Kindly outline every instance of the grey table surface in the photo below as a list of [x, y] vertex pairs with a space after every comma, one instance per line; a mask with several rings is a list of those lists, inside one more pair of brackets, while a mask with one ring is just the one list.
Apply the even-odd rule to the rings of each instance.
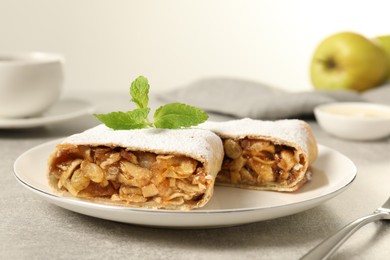
[[[315, 121], [309, 121], [319, 143], [339, 151], [349, 157], [356, 165], [358, 169], [357, 177], [350, 187], [339, 195], [312, 209], [296, 214], [275, 219], [238, 226], [212, 229], [161, 229], [114, 222], [78, 214], [51, 204], [37, 196], [18, 183], [13, 173], [13, 165], [16, 158], [27, 149], [54, 139], [76, 133], [98, 124], [92, 116], [87, 115], [73, 120], [31, 129], [0, 129], [0, 218], [0, 259], [201, 259], [298, 259], [326, 237], [357, 218], [370, 213], [384, 202], [390, 194], [390, 138], [368, 142], [349, 141], [335, 138], [322, 131]], [[356, 233], [333, 255], [332, 259], [390, 259], [390, 227], [389, 223], [379, 221], [367, 225]], [[88, 97], [88, 101], [94, 104], [97, 112], [108, 112], [114, 110], [127, 110], [129, 106], [127, 95], [103, 93]], [[216, 120], [228, 119], [221, 116], [211, 115], [211, 119]], [[152, 103], [157, 107], [159, 102]]]

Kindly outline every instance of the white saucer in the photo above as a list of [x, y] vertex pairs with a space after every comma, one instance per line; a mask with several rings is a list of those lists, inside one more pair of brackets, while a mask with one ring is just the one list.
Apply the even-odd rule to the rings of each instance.
[[47, 111], [39, 117], [35, 117], [16, 119], [4, 119], [0, 118], [0, 129], [15, 129], [30, 128], [52, 124], [61, 122], [76, 118], [93, 112], [94, 108], [91, 104], [86, 101], [77, 99], [61, 99], [55, 104]]

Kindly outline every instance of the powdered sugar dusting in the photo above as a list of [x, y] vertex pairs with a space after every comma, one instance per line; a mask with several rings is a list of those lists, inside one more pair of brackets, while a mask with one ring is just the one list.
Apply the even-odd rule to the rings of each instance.
[[308, 129], [308, 124], [302, 120], [290, 119], [274, 121], [267, 121], [255, 120], [247, 118], [238, 120], [234, 120], [223, 122], [207, 122], [198, 126], [199, 128], [211, 130], [223, 138], [240, 138], [249, 137], [262, 138], [268, 140], [273, 139], [273, 140], [277, 139], [282, 140], [290, 144], [295, 144], [300, 146], [306, 154], [308, 151], [307, 142], [311, 135]]
[[113, 130], [102, 124], [81, 133], [73, 135], [65, 139], [63, 143], [79, 145], [88, 145], [95, 146], [99, 145], [112, 146], [116, 146], [128, 148], [134, 151], [145, 151], [158, 153], [177, 154], [181, 154], [195, 159], [203, 163], [218, 160], [222, 161], [223, 155], [223, 148], [222, 143], [219, 137], [211, 131], [200, 129], [173, 129], [175, 130], [148, 128], [150, 129], [122, 130]]

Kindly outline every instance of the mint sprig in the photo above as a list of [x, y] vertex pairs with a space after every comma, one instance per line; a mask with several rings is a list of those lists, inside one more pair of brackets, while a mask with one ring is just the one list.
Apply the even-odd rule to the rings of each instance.
[[123, 130], [138, 129], [150, 127], [172, 129], [185, 128], [197, 125], [207, 120], [208, 116], [206, 112], [198, 108], [188, 105], [176, 102], [167, 104], [160, 107], [156, 110], [153, 117], [154, 122], [150, 122], [148, 116], [151, 110], [148, 106], [149, 98], [149, 93], [150, 87], [147, 78], [140, 76], [131, 83], [130, 89], [131, 101], [136, 104], [137, 108], [133, 110], [125, 112], [113, 112], [106, 114], [94, 114], [94, 116], [108, 127], [117, 130]]

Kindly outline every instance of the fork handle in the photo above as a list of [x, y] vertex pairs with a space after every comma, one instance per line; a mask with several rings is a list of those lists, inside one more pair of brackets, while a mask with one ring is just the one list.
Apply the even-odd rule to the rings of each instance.
[[371, 222], [385, 218], [388, 213], [378, 212], [373, 214], [360, 218], [352, 222], [341, 229], [334, 234], [329, 237], [307, 253], [300, 259], [303, 260], [326, 259], [332, 255], [350, 236], [360, 228], [365, 225]]

